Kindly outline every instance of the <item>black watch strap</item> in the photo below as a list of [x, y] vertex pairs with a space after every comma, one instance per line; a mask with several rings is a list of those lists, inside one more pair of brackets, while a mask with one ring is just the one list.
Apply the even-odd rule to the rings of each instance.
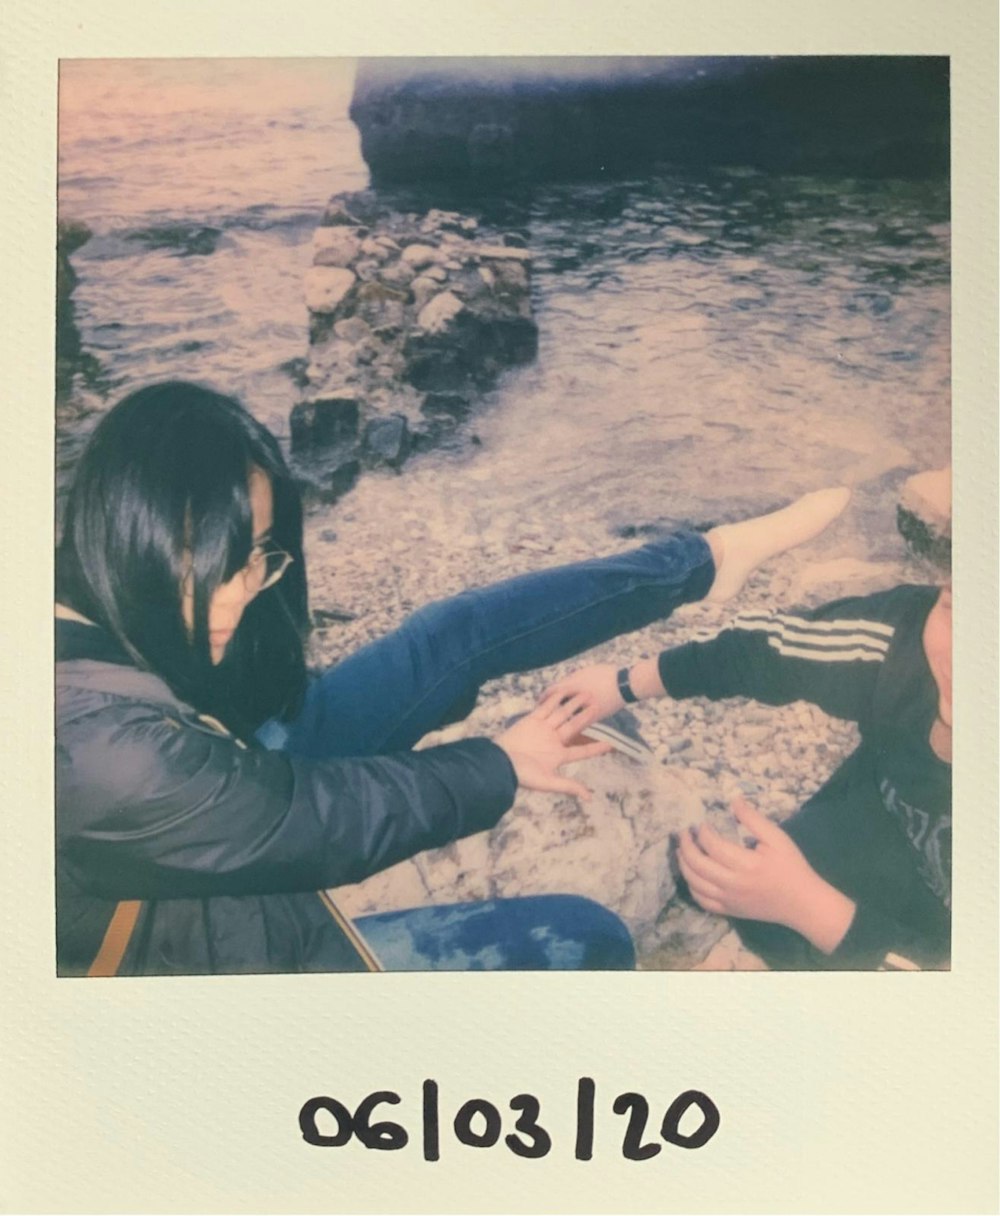
[[628, 667], [622, 667], [617, 674], [617, 684], [619, 692], [625, 703], [634, 703], [638, 701], [638, 698], [633, 691], [630, 684]]

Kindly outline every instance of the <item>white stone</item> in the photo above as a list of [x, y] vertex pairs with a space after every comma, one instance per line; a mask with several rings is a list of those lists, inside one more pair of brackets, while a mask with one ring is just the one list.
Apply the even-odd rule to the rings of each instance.
[[532, 261], [532, 254], [529, 250], [517, 247], [508, 246], [488, 245], [473, 248], [480, 258], [500, 260], [512, 260], [524, 263]]
[[334, 331], [337, 337], [352, 344], [358, 343], [371, 337], [371, 327], [361, 318], [355, 316], [342, 319], [335, 324]]
[[441, 292], [441, 284], [437, 279], [423, 273], [413, 280], [410, 286], [418, 313], [426, 306], [433, 297]]
[[323, 259], [317, 263], [325, 266], [346, 267], [356, 258], [362, 247], [360, 240], [352, 228], [341, 226], [317, 228], [312, 239], [316, 259]]
[[[558, 891], [590, 897], [620, 913], [635, 936], [655, 935], [659, 913], [674, 895], [674, 880], [667, 860], [670, 833], [702, 818], [701, 802], [672, 773], [612, 754], [568, 770], [593, 790], [593, 798], [587, 803], [548, 794], [521, 793], [512, 809], [491, 833], [481, 833], [419, 857], [337, 893], [337, 901], [349, 916], [376, 909], [384, 911], [431, 902], [442, 903]], [[444, 742], [449, 733], [441, 732], [433, 741]]]
[[448, 224], [457, 226], [461, 220], [460, 213], [432, 208], [424, 218], [420, 226], [422, 232], [430, 232], [444, 225]]
[[406, 246], [401, 255], [404, 262], [418, 270], [430, 265], [436, 261], [438, 254], [437, 249], [433, 246], [418, 244]]
[[492, 287], [495, 282], [495, 276], [493, 272], [486, 267], [480, 267], [478, 272], [487, 287]]
[[352, 288], [356, 280], [355, 274], [348, 269], [327, 267], [312, 267], [305, 276], [305, 301], [310, 312], [325, 313], [333, 312]]
[[438, 333], [444, 331], [465, 308], [464, 304], [451, 291], [445, 291], [434, 297], [418, 314], [418, 325], [428, 333]]
[[901, 489], [899, 504], [936, 531], [945, 535], [950, 535], [952, 479], [950, 466], [941, 469], [923, 472], [908, 478]]
[[370, 237], [362, 241], [360, 246], [361, 252], [368, 256], [383, 260], [388, 252], [388, 250], [382, 240]]

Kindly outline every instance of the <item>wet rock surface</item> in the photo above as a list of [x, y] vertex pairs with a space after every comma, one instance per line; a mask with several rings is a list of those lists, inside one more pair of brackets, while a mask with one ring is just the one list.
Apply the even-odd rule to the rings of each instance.
[[519, 234], [504, 233], [474, 215], [413, 204], [413, 199], [364, 191], [334, 196], [313, 239], [313, 265], [306, 274], [305, 295], [310, 321], [309, 359], [304, 372], [305, 397], [291, 413], [291, 449], [306, 488], [326, 502], [336, 496], [337, 472], [357, 459], [365, 467], [400, 468], [414, 449], [438, 442], [463, 417], [472, 402], [507, 368], [532, 361], [537, 351], [538, 334], [531, 307], [531, 256]]

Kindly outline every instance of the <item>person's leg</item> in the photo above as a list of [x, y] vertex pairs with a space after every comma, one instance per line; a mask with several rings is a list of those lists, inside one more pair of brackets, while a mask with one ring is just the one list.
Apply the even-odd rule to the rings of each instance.
[[737, 592], [752, 569], [761, 562], [816, 535], [844, 509], [850, 492], [837, 489], [814, 492], [772, 514], [713, 529], [708, 533], [680, 532], [624, 553], [527, 574], [434, 603], [413, 614], [397, 631], [342, 661], [310, 685], [304, 709], [291, 725], [268, 723], [258, 736], [265, 745], [315, 757], [375, 754], [411, 748], [426, 733], [467, 716], [486, 680], [560, 662], [612, 638], [665, 618], [680, 604], [704, 598], [725, 599]]
[[387, 971], [547, 970], [629, 970], [635, 968], [635, 952], [628, 930], [615, 914], [587, 898], [564, 895], [546, 895], [450, 905], [432, 906], [361, 917], [353, 923]]
[[700, 533], [681, 532], [624, 553], [523, 575], [428, 605], [411, 615], [397, 630], [343, 660], [310, 684], [303, 710], [291, 724], [268, 723], [257, 736], [266, 746], [315, 757], [377, 754], [410, 748], [424, 735], [471, 712], [481, 686], [490, 679], [559, 662], [612, 638], [666, 617], [681, 603], [700, 599], [711, 586], [715, 570], [709, 545]]

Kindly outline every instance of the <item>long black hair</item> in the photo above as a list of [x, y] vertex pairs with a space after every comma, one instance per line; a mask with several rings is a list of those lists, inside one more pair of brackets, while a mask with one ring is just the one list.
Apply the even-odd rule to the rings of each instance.
[[[243, 735], [270, 717], [294, 714], [306, 684], [303, 640], [308, 627], [307, 589], [302, 553], [301, 500], [275, 438], [235, 400], [194, 384], [176, 381], [146, 387], [126, 396], [100, 421], [78, 463], [67, 501], [63, 533], [57, 555], [57, 599], [108, 631], [134, 663], [161, 676], [179, 697]], [[268, 475], [274, 496], [273, 542], [294, 558], [282, 580], [249, 602], [221, 664], [211, 662], [208, 615], [212, 593], [246, 566], [254, 542], [249, 480], [254, 467]], [[193, 597], [193, 625], [186, 624], [182, 600], [185, 579]]]

